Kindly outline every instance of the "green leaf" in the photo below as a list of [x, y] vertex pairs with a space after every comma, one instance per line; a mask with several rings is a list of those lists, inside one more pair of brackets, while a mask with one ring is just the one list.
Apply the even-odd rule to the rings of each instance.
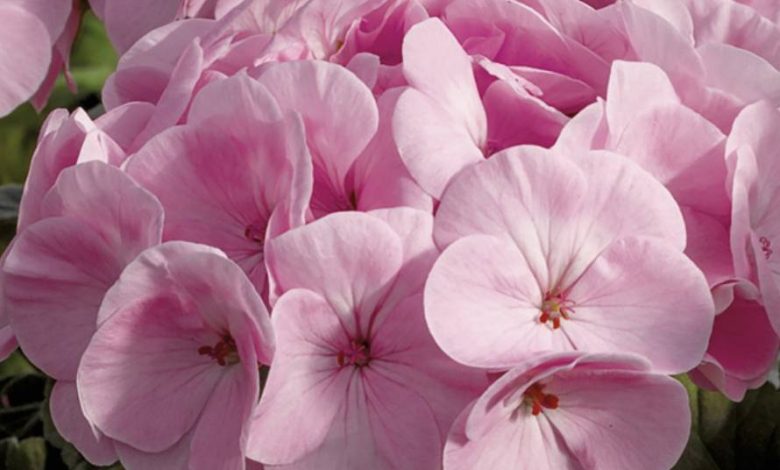
[[5, 468], [17, 470], [45, 470], [46, 460], [46, 447], [44, 439], [39, 437], [31, 437], [15, 444], [16, 438], [12, 439], [10, 444], [6, 450], [5, 461]]

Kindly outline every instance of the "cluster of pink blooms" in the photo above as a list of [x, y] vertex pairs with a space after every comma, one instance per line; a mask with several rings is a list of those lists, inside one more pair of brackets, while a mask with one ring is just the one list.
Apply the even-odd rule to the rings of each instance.
[[[102, 91], [106, 114], [93, 121], [83, 110], [51, 112], [41, 132], [20, 207], [18, 234], [2, 258], [2, 352], [19, 346], [34, 364], [57, 381], [49, 401], [55, 426], [91, 463], [137, 469], [507, 469], [666, 469], [675, 463], [686, 445], [691, 421], [684, 387], [670, 375], [686, 373], [700, 386], [721, 391], [734, 401], [765, 383], [779, 356], [780, 308], [780, 2], [769, 0], [200, 0], [90, 1], [122, 58]], [[31, 97], [41, 103], [66, 60], [79, 15], [72, 1], [13, 0], [0, 5], [0, 114]]]

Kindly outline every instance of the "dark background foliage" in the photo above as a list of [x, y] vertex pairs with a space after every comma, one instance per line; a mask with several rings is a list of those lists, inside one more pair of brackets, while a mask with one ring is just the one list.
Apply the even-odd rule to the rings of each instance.
[[[693, 419], [691, 437], [685, 452], [674, 470], [780, 470], [780, 393], [771, 384], [749, 393], [743, 402], [736, 404], [730, 402], [719, 393], [699, 390], [684, 377], [679, 377], [689, 391]], [[75, 95], [69, 92], [63, 80], [59, 80], [47, 108], [39, 115], [28, 103], [0, 121], [0, 251], [5, 248], [15, 232], [16, 213], [30, 158], [34, 149], [39, 129], [48, 112], [59, 107], [74, 109], [80, 106], [90, 111], [99, 105], [99, 94], [103, 83], [116, 65], [116, 55], [107, 40], [101, 23], [88, 11], [84, 16], [72, 59], [72, 72], [80, 90]], [[0, 364], [0, 469], [20, 470], [67, 469], [89, 470], [96, 468], [84, 460], [75, 449], [59, 436], [49, 417], [47, 396], [53, 381], [34, 368], [19, 351]]]

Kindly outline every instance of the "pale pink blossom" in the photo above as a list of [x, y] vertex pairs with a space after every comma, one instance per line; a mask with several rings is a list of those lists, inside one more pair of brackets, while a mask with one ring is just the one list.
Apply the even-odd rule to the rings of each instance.
[[285, 292], [274, 306], [272, 320], [277, 336], [277, 350], [261, 401], [255, 413], [247, 455], [266, 464], [288, 464], [286, 468], [336, 469], [353, 468], [438, 468], [446, 432], [457, 413], [485, 387], [486, 375], [455, 364], [437, 348], [426, 328], [423, 313], [422, 290], [429, 268], [438, 253], [432, 240], [432, 216], [412, 209], [398, 208], [368, 213], [337, 213], [280, 236], [270, 243], [269, 266], [277, 285]]
[[508, 149], [460, 173], [446, 190], [436, 215], [435, 238], [438, 245], [446, 248], [435, 265], [426, 284], [425, 307], [428, 325], [439, 346], [450, 356], [467, 365], [497, 369], [517, 359], [548, 351], [629, 352], [645, 355], [659, 372], [680, 373], [696, 366], [704, 355], [714, 316], [714, 306], [704, 274], [681, 252], [686, 242], [682, 214], [669, 193], [659, 182], [624, 157], [604, 152], [592, 152], [571, 160], [552, 151], [529, 146]]
[[247, 426], [259, 393], [259, 365], [271, 363], [274, 347], [274, 338], [267, 312], [261, 299], [241, 269], [217, 249], [186, 242], [170, 242], [148, 249], [124, 269], [120, 278], [105, 295], [97, 318], [98, 328], [85, 351], [79, 366], [77, 380], [78, 394], [84, 414], [92, 425], [116, 441], [116, 450], [123, 465], [130, 470], [153, 468], [180, 469], [244, 469]]
[[[48, 375], [57, 380], [51, 401], [52, 415], [63, 437], [74, 444], [91, 462], [101, 465], [111, 464], [116, 459], [113, 443], [99, 434], [92, 433], [80, 412], [74, 388], [77, 368], [82, 355], [96, 329], [98, 310], [105, 293], [118, 278], [125, 265], [145, 249], [161, 242], [163, 209], [155, 198], [119, 170], [102, 162], [96, 161], [80, 164], [63, 170], [56, 183], [40, 202], [39, 220], [26, 227], [15, 239], [3, 262], [3, 277], [5, 304], [12, 329], [27, 358]], [[128, 212], [126, 204], [132, 204], [133, 210]]]
[[517, 363], [494, 383], [484, 394], [461, 413], [450, 432], [444, 454], [444, 470], [475, 470], [525, 468], [565, 469], [588, 468], [653, 470], [671, 468], [683, 452], [688, 438], [690, 422], [687, 394], [681, 384], [670, 378], [650, 371], [649, 364], [638, 358], [618, 354], [604, 355], [573, 353], [539, 355]]

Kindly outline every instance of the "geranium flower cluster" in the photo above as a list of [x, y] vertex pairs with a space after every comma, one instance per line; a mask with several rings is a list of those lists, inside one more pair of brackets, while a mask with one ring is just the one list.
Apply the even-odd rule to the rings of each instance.
[[[691, 422], [685, 390], [671, 375], [686, 373], [702, 387], [720, 390], [735, 401], [765, 382], [778, 357], [780, 315], [780, 3], [719, 0], [618, 1], [538, 0], [473, 0], [143, 1], [92, 1], [122, 57], [102, 92], [106, 113], [94, 121], [83, 111], [53, 111], [42, 128], [22, 200], [17, 235], [2, 259], [4, 352], [18, 345], [35, 365], [57, 381], [49, 401], [55, 425], [94, 465], [120, 461], [127, 469], [236, 469], [270, 467], [297, 469], [495, 469], [534, 468], [665, 469], [676, 463], [686, 443]], [[8, 23], [39, 39], [0, 55], [0, 70], [21, 53], [57, 72], [67, 53], [51, 62], [43, 35], [69, 35], [37, 10], [24, 14], [15, 1], [0, 7], [1, 41], [17, 32]], [[18, 86], [0, 86], [0, 113], [32, 95], [36, 88], [26, 71]]]

